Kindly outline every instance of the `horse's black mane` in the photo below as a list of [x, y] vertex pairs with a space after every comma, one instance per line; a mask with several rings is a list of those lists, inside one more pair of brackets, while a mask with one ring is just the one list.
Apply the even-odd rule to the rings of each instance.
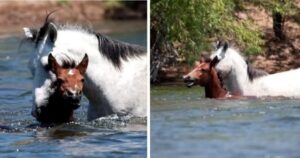
[[247, 73], [250, 80], [251, 81], [252, 81], [256, 78], [257, 78], [268, 75], [268, 74], [267, 72], [263, 70], [255, 69], [251, 64], [247, 63]]
[[121, 63], [121, 59], [125, 60], [126, 61], [131, 57], [137, 57], [146, 53], [146, 50], [142, 47], [140, 46], [127, 43], [116, 40], [111, 39], [99, 33], [95, 33], [96, 36], [98, 40], [99, 51], [108, 59], [113, 63], [113, 65], [119, 68], [120, 68]]

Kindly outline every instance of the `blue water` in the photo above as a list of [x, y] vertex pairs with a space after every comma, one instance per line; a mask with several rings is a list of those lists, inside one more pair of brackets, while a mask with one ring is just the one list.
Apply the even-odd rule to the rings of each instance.
[[223, 100], [207, 99], [203, 98], [203, 92], [200, 87], [196, 87], [189, 89], [183, 86], [160, 86], [151, 88], [151, 158], [170, 157], [182, 158], [180, 157], [210, 158], [300, 158], [300, 100], [286, 99], [266, 99], [255, 100], [251, 99], [237, 100]]
[[[0, 38], [0, 157], [43, 157], [47, 158], [54, 157], [56, 158], [63, 157], [146, 157], [147, 141], [147, 122], [145, 118], [138, 118], [126, 117], [120, 118], [114, 115], [90, 122], [86, 121], [86, 115], [88, 103], [86, 99], [83, 99], [81, 108], [76, 111], [75, 116], [78, 120], [74, 122], [50, 128], [43, 128], [38, 126], [38, 122], [30, 115], [32, 102], [32, 96], [31, 92], [32, 82], [32, 77], [27, 67], [27, 63], [30, 55], [30, 50], [24, 45], [18, 52], [18, 46], [24, 35], [7, 36]], [[139, 31], [125, 31], [118, 33], [110, 33], [113, 37], [127, 42], [139, 44], [146, 47], [146, 29]], [[134, 22], [131, 26], [135, 26]]]

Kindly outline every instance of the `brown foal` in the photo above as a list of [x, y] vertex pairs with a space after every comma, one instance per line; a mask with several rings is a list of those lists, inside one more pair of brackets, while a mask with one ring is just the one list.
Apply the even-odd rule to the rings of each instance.
[[60, 123], [69, 122], [74, 120], [73, 115], [73, 111], [80, 107], [80, 102], [84, 85], [84, 75], [88, 65], [88, 57], [89, 56], [85, 55], [81, 62], [77, 65], [73, 62], [63, 61], [62, 65], [59, 65], [54, 57], [53, 57], [51, 53], [48, 57], [48, 69], [55, 74], [56, 78], [51, 87], [53, 88], [54, 92], [48, 99], [47, 105], [41, 107], [41, 111], [39, 115], [36, 116], [37, 120], [44, 124], [49, 124], [53, 123], [55, 124]]
[[199, 85], [205, 88], [205, 97], [210, 98], [235, 98], [239, 96], [232, 96], [229, 92], [222, 88], [222, 86], [216, 71], [213, 67], [215, 63], [215, 61], [210, 61], [206, 60], [202, 58], [201, 57], [200, 62], [197, 62], [195, 68], [190, 72], [186, 75], [183, 76], [184, 81], [187, 86], [191, 87], [195, 85]]

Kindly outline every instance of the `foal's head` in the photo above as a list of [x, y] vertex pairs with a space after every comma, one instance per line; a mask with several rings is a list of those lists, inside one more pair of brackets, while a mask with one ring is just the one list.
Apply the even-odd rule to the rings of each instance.
[[208, 83], [211, 79], [211, 74], [212, 68], [211, 68], [209, 60], [207, 60], [203, 58], [201, 58], [200, 62], [196, 62], [194, 69], [186, 75], [183, 76], [183, 79], [187, 87], [191, 87], [195, 85], [197, 85], [204, 86], [208, 84]]
[[56, 77], [56, 81], [53, 82], [53, 84], [55, 91], [60, 97], [76, 107], [78, 105], [82, 95], [83, 86], [84, 80], [84, 76], [83, 76], [86, 70], [88, 63], [88, 57], [86, 54], [80, 63], [79, 63], [76, 67], [74, 63], [68, 63], [66, 62], [62, 64], [62, 66], [59, 65], [54, 57], [53, 57], [51, 53], [48, 58], [48, 65], [50, 70], [54, 73]]
[[59, 65], [55, 58], [54, 58], [51, 53], [48, 57], [48, 69], [55, 75], [55, 79], [52, 84], [52, 88], [54, 91], [52, 95], [50, 95], [48, 102], [46, 106], [41, 107], [41, 111], [37, 117], [37, 120], [43, 123], [58, 123], [72, 121], [73, 117], [73, 111], [79, 107], [83, 89], [84, 81], [84, 74], [87, 68], [88, 64], [88, 57], [89, 56], [85, 55], [81, 62], [76, 66], [74, 62], [65, 62], [61, 65]]

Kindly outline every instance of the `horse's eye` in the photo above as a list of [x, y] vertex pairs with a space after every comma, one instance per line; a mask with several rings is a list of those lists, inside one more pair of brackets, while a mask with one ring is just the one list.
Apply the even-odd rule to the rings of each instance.
[[85, 79], [81, 79], [81, 82], [84, 83]]
[[201, 72], [207, 72], [207, 70], [205, 69], [200, 69]]

